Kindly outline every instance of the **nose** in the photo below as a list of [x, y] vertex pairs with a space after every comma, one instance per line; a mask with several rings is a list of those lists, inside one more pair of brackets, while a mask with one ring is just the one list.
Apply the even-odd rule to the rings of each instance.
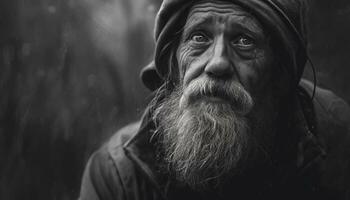
[[223, 36], [220, 36], [215, 43], [214, 43], [212, 56], [209, 61], [205, 68], [205, 72], [210, 76], [218, 78], [229, 78], [233, 75], [233, 71], [234, 71], [233, 67], [228, 56], [228, 49]]

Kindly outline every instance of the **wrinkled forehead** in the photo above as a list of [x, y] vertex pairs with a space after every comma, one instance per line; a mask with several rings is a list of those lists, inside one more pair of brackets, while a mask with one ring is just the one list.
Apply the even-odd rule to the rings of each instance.
[[240, 6], [231, 2], [223, 1], [201, 1], [191, 7], [185, 25], [185, 29], [193, 26], [200, 25], [206, 23], [211, 23], [215, 22], [226, 23], [229, 25], [239, 25], [248, 29], [255, 32], [259, 32], [263, 35], [263, 30], [262, 26], [258, 20], [250, 13], [244, 9]]

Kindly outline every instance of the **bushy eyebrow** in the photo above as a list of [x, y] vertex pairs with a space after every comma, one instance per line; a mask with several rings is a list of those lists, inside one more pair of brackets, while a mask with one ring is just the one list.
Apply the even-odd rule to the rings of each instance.
[[[215, 22], [216, 16], [211, 12], [201, 12], [199, 13], [191, 13], [193, 14], [188, 17], [188, 21], [185, 23], [183, 35], [184, 37], [188, 37], [189, 34], [198, 29], [204, 28], [205, 26], [209, 26], [210, 24]], [[230, 23], [232, 24], [231, 28], [234, 28], [244, 30], [254, 35], [255, 36], [264, 36], [264, 32], [262, 28], [254, 18], [248, 14], [247, 14], [241, 13], [243, 14], [235, 14], [234, 22]]]
[[262, 27], [251, 17], [247, 16], [242, 16], [241, 20], [239, 20], [232, 24], [233, 28], [238, 28], [243, 29], [251, 33], [252, 34], [259, 36], [264, 36], [264, 32]]
[[213, 18], [209, 17], [209, 16], [205, 14], [201, 17], [189, 17], [187, 22], [186, 23], [184, 27], [184, 30], [183, 35], [186, 37], [195, 30], [200, 28], [213, 22]]

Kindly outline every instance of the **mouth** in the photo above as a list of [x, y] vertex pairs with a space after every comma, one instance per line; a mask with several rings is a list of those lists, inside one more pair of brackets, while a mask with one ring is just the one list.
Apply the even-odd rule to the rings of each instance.
[[202, 102], [203, 103], [220, 104], [230, 104], [231, 106], [231, 102], [229, 98], [223, 95], [211, 94], [203, 94], [204, 93], [200, 94], [187, 96], [188, 97], [187, 99], [184, 95], [180, 100], [180, 105], [187, 105], [194, 104]]
[[181, 108], [185, 108], [191, 104], [204, 103], [216, 104], [221, 106], [224, 105], [229, 105], [231, 109], [238, 113], [242, 113], [242, 115], [248, 114], [253, 106], [253, 101], [249, 93], [245, 91], [243, 87], [238, 84], [231, 82], [218, 82], [207, 80], [209, 81], [200, 81], [190, 84], [187, 88], [183, 90], [183, 93], [180, 99], [179, 105]]
[[219, 104], [229, 104], [234, 107], [236, 102], [227, 92], [224, 88], [225, 87], [218, 86], [217, 87], [209, 89], [197, 90], [194, 92], [188, 93], [184, 95], [181, 102], [186, 102], [186, 104], [190, 104], [198, 102], [203, 102]]
[[199, 98], [197, 99], [202, 99], [209, 102], [214, 103], [220, 103], [218, 104], [226, 103], [224, 104], [230, 103], [230, 101], [227, 97], [220, 95], [204, 95]]

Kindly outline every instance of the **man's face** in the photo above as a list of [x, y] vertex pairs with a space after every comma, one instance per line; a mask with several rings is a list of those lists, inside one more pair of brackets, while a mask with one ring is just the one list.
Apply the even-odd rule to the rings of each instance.
[[256, 107], [262, 107], [258, 97], [269, 96], [265, 88], [268, 84], [271, 68], [271, 51], [262, 27], [254, 17], [240, 7], [226, 2], [200, 2], [192, 7], [187, 18], [177, 51], [177, 59], [179, 66], [180, 82], [177, 88], [156, 109], [154, 118], [159, 122], [157, 131], [162, 133], [162, 140], [165, 160], [179, 180], [194, 187], [210, 184], [219, 184], [226, 178], [238, 173], [246, 167], [248, 160], [254, 160], [257, 144], [257, 133], [252, 131], [254, 124], [250, 119], [252, 115], [257, 115]]
[[[192, 81], [202, 78], [218, 81], [225, 81], [234, 82], [243, 87], [254, 96], [258, 96], [263, 89], [269, 79], [269, 75], [271, 56], [271, 50], [261, 25], [252, 15], [241, 8], [231, 3], [226, 2], [208, 3], [196, 4], [191, 10], [187, 19], [177, 52], [177, 58], [179, 65], [180, 75], [184, 89], [190, 85]], [[215, 98], [208, 98], [209, 101], [216, 101], [221, 99]]]

